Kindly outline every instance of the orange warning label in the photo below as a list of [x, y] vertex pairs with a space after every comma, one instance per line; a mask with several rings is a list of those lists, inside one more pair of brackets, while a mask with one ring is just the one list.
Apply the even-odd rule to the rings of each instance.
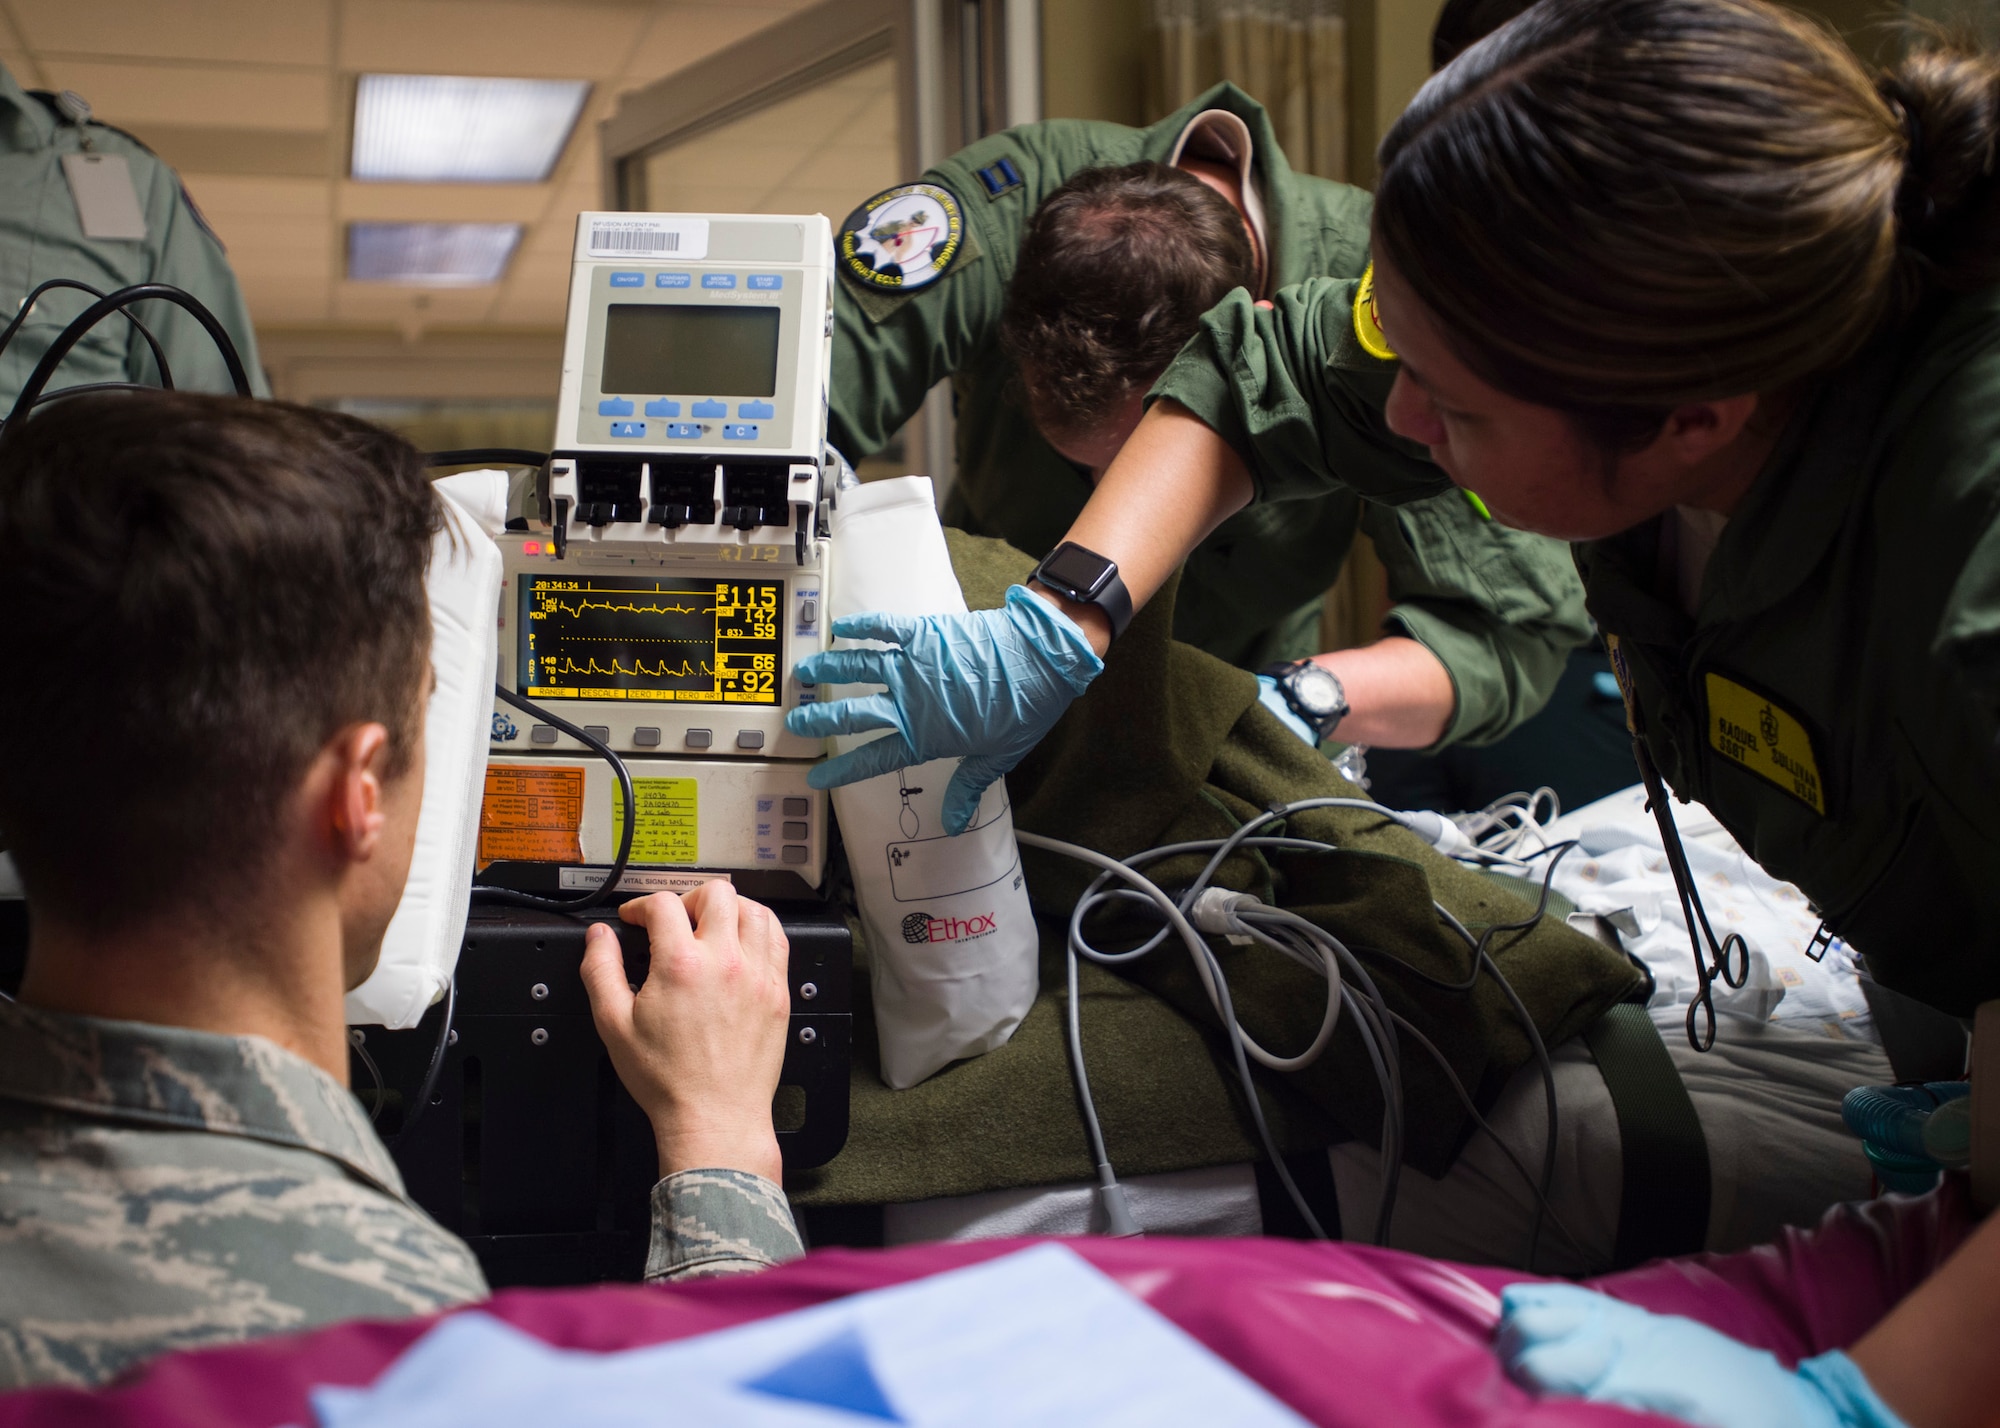
[[497, 860], [580, 863], [582, 858], [579, 835], [585, 791], [585, 771], [581, 767], [493, 765], [487, 769], [480, 821], [477, 862], [480, 870]]

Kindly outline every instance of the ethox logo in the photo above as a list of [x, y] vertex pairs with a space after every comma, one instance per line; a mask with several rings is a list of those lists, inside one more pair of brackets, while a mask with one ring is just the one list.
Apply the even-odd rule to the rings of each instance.
[[902, 923], [902, 934], [906, 942], [916, 945], [968, 940], [992, 933], [996, 925], [996, 915], [991, 913], [964, 917], [940, 917], [924, 912], [915, 912], [905, 916]]

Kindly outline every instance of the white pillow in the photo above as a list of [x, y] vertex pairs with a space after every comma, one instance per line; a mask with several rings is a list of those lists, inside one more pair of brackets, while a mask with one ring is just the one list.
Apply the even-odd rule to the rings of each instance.
[[502, 471], [467, 472], [437, 481], [445, 523], [434, 542], [428, 579], [436, 684], [425, 715], [426, 760], [423, 797], [410, 876], [373, 973], [345, 999], [348, 1022], [412, 1028], [446, 988], [454, 971], [467, 917], [490, 734], [497, 655], [496, 615], [502, 582], [502, 559], [493, 538], [504, 530], [508, 476]]

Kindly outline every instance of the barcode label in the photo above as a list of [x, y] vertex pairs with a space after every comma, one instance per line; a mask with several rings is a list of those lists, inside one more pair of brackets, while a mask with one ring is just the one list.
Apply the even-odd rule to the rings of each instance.
[[701, 259], [707, 255], [709, 223], [706, 219], [644, 215], [595, 215], [587, 220], [585, 246], [590, 257]]
[[682, 235], [678, 232], [654, 232], [608, 229], [592, 229], [590, 244], [593, 252], [626, 253], [678, 253]]

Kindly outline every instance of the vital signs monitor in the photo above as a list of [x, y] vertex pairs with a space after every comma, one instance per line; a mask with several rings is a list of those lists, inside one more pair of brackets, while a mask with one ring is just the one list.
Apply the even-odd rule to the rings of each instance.
[[[812, 695], [792, 675], [798, 660], [822, 648], [827, 553], [821, 504], [832, 315], [831, 233], [825, 217], [584, 212], [577, 223], [554, 452], [539, 481], [533, 528], [505, 539], [499, 682], [608, 743], [629, 765], [638, 813], [626, 886], [642, 892], [727, 873], [755, 895], [782, 896], [821, 887], [826, 858], [827, 796], [806, 787], [805, 773], [822, 748], [785, 730], [784, 713]], [[569, 891], [601, 885], [614, 854], [622, 799], [610, 770], [580, 742], [503, 704], [496, 704], [479, 860], [527, 891]]]

